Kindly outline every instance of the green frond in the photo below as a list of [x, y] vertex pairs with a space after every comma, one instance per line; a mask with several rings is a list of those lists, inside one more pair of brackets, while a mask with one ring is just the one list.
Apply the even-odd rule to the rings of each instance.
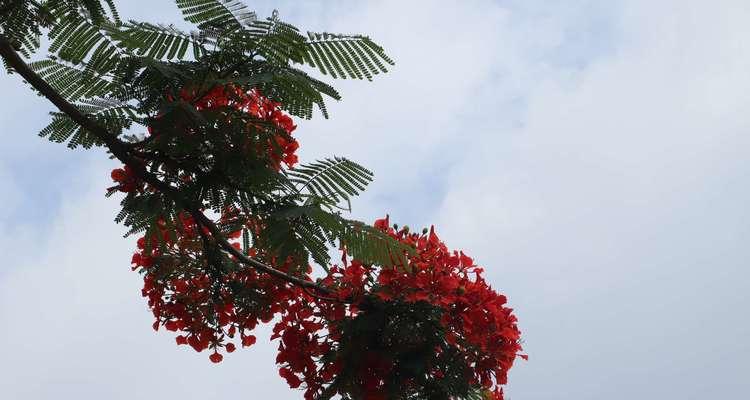
[[232, 31], [237, 30], [250, 23], [256, 19], [256, 14], [248, 9], [248, 7], [241, 2], [236, 0], [175, 0], [178, 7], [182, 12], [185, 20], [189, 22], [197, 24], [202, 29], [212, 27]]
[[[275, 256], [280, 260], [286, 260], [289, 256], [297, 260], [300, 265], [307, 264], [308, 258], [312, 255], [314, 259], [319, 257], [321, 242], [320, 238], [316, 238], [314, 234], [311, 235], [310, 230], [305, 227], [306, 224], [298, 218], [293, 218], [286, 214], [290, 209], [285, 207], [283, 209], [273, 213], [269, 219], [265, 220], [265, 226], [255, 237], [255, 242]], [[294, 211], [294, 207], [290, 208]], [[323, 262], [328, 261], [324, 259]]]
[[303, 220], [303, 223], [298, 223], [295, 227], [295, 233], [297, 234], [298, 240], [302, 243], [314, 262], [326, 269], [330, 262], [329, 247], [329, 242], [326, 235], [319, 225], [318, 226], [309, 220]]
[[[0, 2], [0, 29], [3, 35], [9, 38], [16, 48], [23, 56], [28, 57], [39, 48], [40, 28], [53, 28], [71, 23], [71, 18], [86, 19], [96, 24], [108, 22], [110, 16], [115, 23], [119, 23], [119, 16], [113, 0], [103, 0], [106, 4], [106, 11], [100, 0], [51, 0], [43, 1], [21, 0], [6, 0]], [[89, 40], [89, 36], [76, 36], [76, 41], [82, 38]]]
[[188, 49], [192, 48], [192, 53], [197, 59], [206, 53], [206, 49], [189, 34], [181, 31], [172, 26], [164, 26], [141, 22], [131, 21], [113, 36], [119, 41], [119, 45], [124, 47], [131, 52], [135, 51], [135, 55], [159, 60], [184, 59]]
[[108, 7], [113, 20], [117, 23], [121, 23], [121, 20], [118, 12], [114, 3], [114, 0], [104, 0]]
[[287, 238], [291, 237], [305, 248], [319, 265], [324, 266], [329, 262], [329, 255], [321, 250], [337, 243], [345, 247], [349, 255], [367, 264], [386, 266], [407, 267], [406, 254], [414, 254], [414, 249], [394, 239], [384, 232], [364, 223], [344, 218], [338, 214], [326, 211], [316, 204], [309, 204], [296, 206], [288, 206], [274, 213], [273, 219], [277, 221], [285, 221], [296, 236], [288, 235]]
[[334, 78], [372, 79], [373, 75], [383, 72], [387, 72], [386, 64], [393, 65], [394, 61], [386, 55], [384, 49], [375, 43], [367, 36], [355, 35], [348, 35], [308, 32], [309, 39], [306, 44], [305, 62], [318, 69], [324, 74], [329, 74]]
[[40, 25], [45, 25], [51, 22], [52, 18], [29, 1], [6, 1], [0, 3], [0, 32], [7, 37], [19, 53], [28, 58], [33, 52], [39, 48], [40, 42]]
[[[52, 0], [51, 4], [64, 2], [68, 3], [67, 5], [78, 9], [87, 15], [87, 17], [96, 22], [108, 19], [106, 8], [99, 0], [80, 0], [68, 1]], [[119, 14], [116, 9], [112, 0], [105, 0], [106, 6], [109, 10], [115, 20], [119, 20]]]
[[109, 21], [103, 14], [94, 19], [88, 18], [77, 9], [66, 2], [54, 2], [51, 12], [59, 21], [53, 26], [48, 35], [51, 41], [49, 51], [58, 55], [62, 59], [74, 64], [78, 64], [88, 59], [90, 64], [99, 65], [110, 65], [115, 61], [111, 60], [120, 56], [116, 45], [107, 33], [117, 29], [116, 23]]
[[303, 63], [304, 61], [306, 39], [295, 26], [278, 19], [277, 13], [274, 13], [273, 17], [262, 20], [257, 20], [253, 21], [241, 32], [237, 35], [239, 40], [243, 40], [249, 44], [253, 52], [269, 62], [279, 65], [287, 65], [291, 62], [296, 63]]
[[316, 105], [325, 118], [329, 117], [323, 94], [335, 100], [341, 99], [339, 93], [331, 86], [310, 76], [302, 71], [291, 68], [279, 68], [274, 71], [273, 79], [269, 83], [258, 86], [264, 94], [270, 98], [281, 102], [281, 107], [292, 115], [308, 119], [312, 117]]
[[[81, 112], [105, 127], [113, 134], [117, 135], [134, 122], [142, 122], [141, 120], [129, 105], [112, 100], [102, 99], [96, 99], [83, 104], [76, 105]], [[58, 112], [52, 112], [53, 119], [45, 128], [40, 131], [39, 136], [46, 137], [51, 141], [60, 143], [68, 141], [68, 148], [74, 149], [79, 146], [89, 148], [95, 145], [100, 145], [99, 140], [75, 122], [66, 114]]]
[[326, 199], [330, 199], [337, 203], [342, 200], [348, 202], [352, 196], [358, 195], [373, 179], [372, 172], [358, 164], [345, 158], [334, 157], [333, 159], [327, 158], [313, 163], [303, 164], [286, 172], [290, 177], [290, 181], [298, 185], [297, 191], [301, 192], [306, 191], [316, 196]]
[[350, 220], [341, 218], [344, 228], [339, 234], [339, 239], [346, 249], [350, 256], [367, 264], [386, 266], [393, 266], [397, 268], [409, 268], [406, 257], [409, 254], [413, 254], [415, 250], [411, 247], [404, 244], [394, 239], [381, 230], [358, 221]]
[[113, 88], [112, 83], [98, 75], [89, 71], [65, 64], [56, 60], [49, 59], [29, 63], [29, 66], [52, 86], [57, 91], [64, 97], [70, 101], [77, 101], [78, 99], [102, 96], [110, 92]]
[[[155, 237], [159, 242], [159, 247], [163, 246], [164, 235], [154, 233], [160, 232], [159, 225], [159, 220], [166, 224], [172, 229], [175, 225], [177, 210], [173, 201], [169, 200], [159, 193], [143, 193], [136, 195], [133, 193], [128, 193], [121, 201], [122, 210], [117, 215], [115, 219], [115, 223], [121, 223], [129, 228], [124, 237], [145, 232], [150, 236]], [[146, 241], [146, 247], [152, 246], [150, 241]]]
[[[462, 399], [464, 400], [484, 400], [489, 397], [484, 394], [490, 390], [479, 387], [473, 387], [469, 389], [467, 396]], [[455, 386], [464, 385], [463, 380]]]

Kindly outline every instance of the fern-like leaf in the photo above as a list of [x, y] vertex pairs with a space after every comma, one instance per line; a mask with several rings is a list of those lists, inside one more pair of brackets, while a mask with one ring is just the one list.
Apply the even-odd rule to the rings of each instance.
[[232, 31], [240, 29], [244, 26], [252, 22], [256, 19], [256, 14], [248, 9], [242, 2], [235, 0], [176, 0], [176, 4], [183, 14], [185, 20], [197, 24], [200, 29], [213, 28]]
[[97, 18], [88, 18], [72, 5], [64, 1], [55, 1], [50, 10], [53, 16], [57, 17], [58, 23], [53, 26], [48, 35], [51, 40], [49, 51], [58, 55], [61, 59], [78, 65], [87, 59], [90, 64], [101, 66], [111, 66], [121, 55], [115, 43], [106, 33], [117, 29], [117, 23], [109, 21], [104, 15], [97, 14]]
[[6, 0], [0, 2], [0, 32], [9, 39], [19, 53], [28, 58], [40, 46], [40, 25], [48, 25], [52, 19], [51, 15], [47, 12], [31, 2], [27, 0]]
[[[89, 101], [85, 104], [76, 104], [77, 108], [83, 113], [105, 127], [111, 133], [117, 135], [134, 122], [143, 122], [129, 105], [112, 100], [99, 99], [93, 101]], [[100, 144], [98, 139], [80, 126], [66, 114], [58, 112], [52, 112], [53, 119], [45, 128], [40, 131], [39, 136], [46, 137], [51, 141], [60, 143], [68, 141], [68, 147], [72, 149], [80, 146], [87, 148]]]
[[240, 37], [248, 43], [254, 52], [266, 60], [278, 65], [286, 65], [291, 62], [296, 63], [303, 63], [305, 53], [306, 39], [294, 25], [281, 21], [278, 17], [278, 13], [274, 12], [273, 16], [264, 20], [256, 20], [252, 22], [241, 32]]
[[328, 158], [309, 164], [304, 164], [292, 169], [287, 172], [290, 177], [290, 181], [298, 185], [298, 191], [305, 191], [325, 199], [329, 199], [336, 203], [343, 200], [348, 202], [352, 196], [358, 195], [373, 179], [372, 172], [358, 164], [345, 158], [336, 157], [332, 159]]
[[206, 50], [201, 43], [189, 34], [181, 31], [172, 26], [164, 26], [141, 22], [131, 21], [126, 25], [113, 36], [117, 38], [120, 46], [126, 47], [128, 51], [136, 51], [136, 55], [159, 60], [164, 59], [168, 60], [175, 59], [181, 60], [184, 59], [188, 49], [192, 47], [193, 51], [192, 54], [197, 58], [206, 53]]
[[329, 262], [329, 256], [321, 250], [337, 243], [346, 248], [349, 255], [367, 264], [408, 268], [407, 255], [414, 254], [414, 248], [397, 241], [384, 232], [372, 226], [356, 221], [343, 218], [339, 214], [326, 211], [314, 204], [309, 204], [301, 206], [288, 207], [274, 215], [275, 220], [287, 220], [295, 222], [294, 227], [302, 227], [310, 231], [314, 229], [316, 233], [306, 235], [298, 233], [297, 239], [319, 265], [324, 266]]
[[62, 63], [56, 60], [51, 59], [47, 59], [30, 63], [29, 66], [63, 96], [70, 101], [76, 101], [82, 98], [88, 98], [105, 95], [113, 88], [111, 82], [92, 72]]
[[383, 231], [358, 221], [350, 220], [339, 217], [344, 228], [338, 234], [338, 238], [347, 251], [349, 255], [367, 264], [372, 264], [384, 266], [392, 266], [399, 268], [409, 269], [409, 265], [407, 261], [407, 255], [415, 253], [414, 248], [404, 244], [394, 239]]
[[373, 75], [383, 72], [387, 72], [386, 64], [393, 65], [394, 61], [386, 55], [384, 49], [375, 43], [367, 36], [308, 32], [308, 38], [304, 62], [318, 69], [324, 74], [329, 74], [334, 77], [372, 80]]
[[331, 86], [310, 76], [304, 72], [293, 68], [282, 68], [273, 69], [273, 79], [267, 83], [263, 83], [258, 86], [264, 94], [270, 98], [281, 102], [283, 109], [296, 116], [308, 119], [312, 117], [315, 105], [320, 110], [324, 117], [328, 119], [328, 113], [325, 102], [324, 95], [336, 100], [340, 99], [339, 93]]

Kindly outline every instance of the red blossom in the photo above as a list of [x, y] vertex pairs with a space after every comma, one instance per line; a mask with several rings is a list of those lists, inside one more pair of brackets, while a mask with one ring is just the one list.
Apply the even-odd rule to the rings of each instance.
[[256, 343], [256, 337], [253, 335], [248, 335], [242, 338], [242, 343], [243, 347], [247, 347], [251, 346]]
[[[283, 161], [288, 167], [293, 167], [299, 160], [295, 153], [299, 146], [298, 142], [290, 136], [296, 128], [291, 118], [281, 110], [280, 103], [271, 100], [261, 95], [258, 89], [247, 90], [231, 84], [224, 86], [216, 86], [198, 99], [194, 90], [182, 89], [181, 94], [182, 99], [193, 103], [197, 110], [213, 110], [228, 107], [238, 111], [242, 111], [259, 120], [272, 123], [279, 131], [274, 141], [268, 143], [268, 154], [272, 167], [279, 170]], [[261, 128], [261, 124], [256, 124], [254, 128]]]
[[[290, 384], [296, 386], [300, 377], [306, 388], [306, 398], [313, 398], [332, 382], [340, 361], [332, 351], [342, 346], [340, 334], [336, 328], [343, 322], [364, 315], [361, 310], [371, 295], [387, 304], [420, 303], [438, 308], [442, 315], [440, 321], [446, 332], [446, 342], [461, 352], [472, 372], [470, 381], [484, 388], [496, 399], [502, 399], [502, 391], [499, 385], [506, 383], [508, 370], [517, 356], [527, 359], [527, 355], [520, 355], [520, 335], [512, 309], [506, 307], [506, 297], [492, 289], [482, 277], [483, 270], [475, 266], [473, 260], [462, 252], [450, 251], [431, 228], [427, 234], [410, 233], [406, 228], [398, 231], [389, 226], [388, 216], [376, 221], [375, 226], [401, 242], [416, 248], [416, 254], [408, 256], [408, 265], [382, 266], [376, 269], [366, 265], [355, 259], [348, 259], [345, 251], [342, 259], [343, 267], [333, 266], [323, 283], [336, 290], [336, 297], [353, 303], [348, 305], [320, 300], [303, 293], [285, 309], [280, 322], [275, 325], [273, 338], [280, 338], [278, 362], [282, 367], [283, 375]], [[385, 395], [385, 384], [391, 366], [381, 354], [366, 353], [360, 357], [358, 385], [365, 388], [364, 398], [379, 398]], [[443, 373], [437, 368], [434, 373], [437, 380]]]
[[211, 361], [214, 363], [218, 363], [222, 361], [223, 360], [223, 356], [217, 352], [213, 352], [209, 357], [210, 361]]
[[110, 175], [113, 181], [118, 184], [109, 189], [128, 193], [143, 190], [144, 184], [142, 180], [136, 176], [134, 172], [130, 166], [127, 165], [122, 168], [117, 168], [112, 170]]

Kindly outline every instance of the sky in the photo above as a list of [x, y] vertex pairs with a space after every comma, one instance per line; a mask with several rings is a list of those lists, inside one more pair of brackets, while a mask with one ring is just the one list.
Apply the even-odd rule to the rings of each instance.
[[[739, 398], [750, 390], [750, 323], [746, 316], [750, 301], [750, 188], [746, 183], [750, 172], [750, 4], [746, 1], [446, 1], [274, 1], [251, 3], [262, 17], [277, 8], [282, 18], [306, 30], [369, 34], [397, 61], [391, 72], [372, 81], [332, 81], [344, 98], [328, 107], [332, 118], [298, 122], [301, 161], [341, 154], [374, 170], [377, 179], [353, 205], [353, 217], [369, 222], [388, 213], [394, 222], [417, 228], [433, 225], [450, 248], [463, 249], [485, 268], [492, 287], [506, 294], [517, 315], [529, 361], [518, 361], [511, 371], [505, 394], [512, 400], [674, 399]], [[151, 316], [140, 294], [141, 281], [128, 264], [135, 244], [114, 221], [119, 201], [103, 198], [114, 163], [101, 151], [71, 150], [36, 136], [53, 108], [12, 76], [0, 75], [0, 255], [0, 397], [10, 399], [259, 398], [302, 399], [302, 393], [288, 389], [274, 366], [275, 344], [267, 342], [268, 330], [260, 332], [258, 345], [233, 353], [217, 366], [185, 346], [175, 347], [173, 334], [151, 330]], [[165, 0], [119, 2], [124, 17], [185, 26], [173, 2]]]

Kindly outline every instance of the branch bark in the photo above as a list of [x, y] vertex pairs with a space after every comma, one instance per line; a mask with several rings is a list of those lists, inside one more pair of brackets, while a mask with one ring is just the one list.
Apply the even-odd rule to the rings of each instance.
[[235, 257], [240, 262], [267, 274], [300, 287], [313, 289], [321, 293], [330, 294], [330, 290], [314, 282], [295, 277], [252, 258], [248, 257], [231, 245], [216, 225], [201, 211], [198, 205], [188, 203], [176, 188], [160, 180], [155, 176], [147, 171], [130, 153], [129, 146], [110, 133], [104, 128], [83, 114], [29, 67], [27, 63], [19, 56], [8, 39], [0, 33], [0, 55], [10, 67], [28, 82], [31, 86], [79, 125], [91, 133], [101, 141], [117, 159], [130, 167], [138, 177], [160, 191], [193, 216], [197, 223], [207, 228], [222, 249]]

